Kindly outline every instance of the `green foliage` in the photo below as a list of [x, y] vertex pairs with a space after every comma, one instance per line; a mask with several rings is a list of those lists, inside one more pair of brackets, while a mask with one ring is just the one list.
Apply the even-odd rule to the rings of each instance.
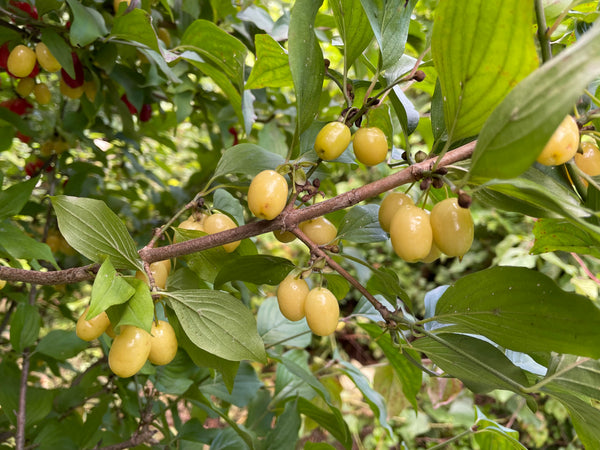
[[[0, 51], [5, 57], [16, 45], [44, 42], [65, 71], [32, 73], [36, 88], [49, 87], [50, 103], [24, 91], [24, 83], [0, 69], [0, 280], [9, 280], [0, 290], [0, 436], [16, 448], [198, 448], [230, 449], [431, 448], [597, 448], [600, 371], [598, 285], [600, 189], [594, 176], [581, 180], [573, 165], [545, 168], [533, 162], [566, 113], [574, 113], [584, 139], [598, 141], [598, 60], [599, 51], [598, 2], [535, 2], [432, 0], [350, 0], [277, 2], [159, 1], [106, 2], [39, 0], [31, 3], [0, 0]], [[475, 242], [465, 256], [409, 264], [397, 258], [379, 222], [380, 194], [400, 187], [426, 211], [451, 195], [471, 204]], [[282, 316], [276, 296], [278, 284], [289, 274], [302, 276], [310, 288], [326, 286], [339, 301], [340, 322], [331, 337], [313, 335], [306, 318], [293, 322]], [[146, 361], [132, 378], [111, 374], [113, 336], [132, 326], [150, 333], [157, 320], [168, 320], [178, 341], [173, 360], [162, 366]], [[331, 120], [343, 120], [352, 132], [365, 125], [382, 129], [390, 149], [385, 162], [368, 168], [355, 160], [352, 144], [334, 161], [322, 162], [313, 149], [318, 131]], [[259, 221], [247, 211], [247, 192], [251, 178], [265, 169], [277, 170], [289, 179], [291, 204], [273, 221]], [[296, 231], [301, 221], [325, 215], [337, 227], [336, 243], [322, 246], [296, 240], [282, 244], [270, 231]], [[75, 322], [89, 305], [88, 320], [108, 316], [112, 327], [90, 344], [76, 337]], [[236, 229], [208, 235], [202, 221], [216, 210], [234, 219]], [[441, 166], [421, 155], [446, 154]], [[241, 245], [229, 253], [222, 245], [239, 240]], [[549, 26], [535, 40], [536, 22]], [[128, 353], [134, 360], [146, 347]]]

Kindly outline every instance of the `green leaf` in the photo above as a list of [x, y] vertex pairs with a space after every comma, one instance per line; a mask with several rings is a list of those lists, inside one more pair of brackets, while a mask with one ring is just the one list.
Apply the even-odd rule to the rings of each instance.
[[221, 245], [219, 247], [208, 249], [188, 255], [186, 259], [188, 266], [193, 272], [197, 274], [200, 279], [208, 282], [213, 283], [221, 268], [230, 260], [231, 255], [224, 250]]
[[206, 62], [211, 64], [228, 76], [240, 93], [243, 89], [244, 73], [245, 61], [248, 51], [244, 44], [234, 37], [213, 23], [202, 19], [198, 19], [188, 26], [184, 34], [181, 39], [180, 46], [195, 52]]
[[325, 71], [323, 55], [314, 31], [314, 24], [317, 13], [323, 0], [296, 0], [292, 8], [289, 28], [288, 43], [289, 62], [296, 96], [297, 120], [297, 134], [302, 134], [312, 124], [318, 112]]
[[338, 408], [333, 408], [331, 413], [324, 410], [318, 407], [309, 401], [301, 397], [297, 398], [297, 408], [299, 412], [311, 418], [321, 427], [327, 430], [347, 449], [352, 449], [352, 438], [348, 426], [344, 420], [341, 413]]
[[341, 366], [342, 366], [341, 371], [350, 378], [363, 395], [365, 400], [370, 407], [375, 417], [377, 417], [381, 426], [385, 428], [392, 437], [394, 433], [387, 420], [387, 409], [385, 400], [380, 393], [374, 390], [371, 386], [369, 381], [365, 375], [353, 365], [346, 361], [338, 359]]
[[535, 242], [530, 251], [531, 254], [537, 254], [558, 251], [572, 252], [589, 255], [600, 258], [600, 251], [598, 248], [600, 236], [593, 237], [587, 232], [565, 220], [551, 219], [539, 219], [534, 225], [533, 231], [535, 238]]
[[366, 14], [380, 49], [382, 58], [380, 63], [381, 69], [388, 69], [396, 65], [403, 54], [408, 35], [411, 13], [418, 0], [393, 0], [382, 2], [375, 2], [371, 0], [360, 0]]
[[57, 329], [51, 331], [41, 339], [36, 349], [36, 351], [60, 361], [64, 361], [77, 355], [88, 347], [89, 343], [77, 337], [76, 333], [72, 330], [70, 331]]
[[[573, 191], [535, 167], [531, 167], [520, 177], [508, 180], [492, 180], [485, 183], [480, 191], [488, 191], [483, 196], [479, 195], [483, 200], [508, 210], [534, 214], [534, 217], [582, 217], [589, 216], [590, 212], [582, 206], [579, 199]], [[472, 180], [476, 183], [484, 180]]]
[[57, 217], [59, 229], [66, 240], [73, 248], [94, 262], [102, 262], [106, 257], [110, 257], [112, 262], [116, 268], [140, 270], [142, 266], [135, 244], [124, 225], [115, 213], [108, 208], [105, 203], [99, 200], [60, 195], [52, 197], [52, 201]]
[[[470, 175], [487, 177], [506, 178], [516, 177], [532, 164], [565, 116], [570, 111], [588, 83], [597, 76], [600, 62], [600, 26], [595, 25], [580, 38], [577, 42], [545, 64], [516, 86], [511, 92], [489, 117], [481, 131], [472, 159]], [[520, 63], [519, 59], [511, 56], [510, 60]]]
[[214, 286], [217, 290], [224, 284], [230, 281], [237, 280], [253, 283], [257, 285], [263, 284], [276, 285], [280, 283], [295, 266], [288, 259], [269, 255], [248, 255], [230, 259], [220, 270], [214, 281]]
[[246, 407], [251, 400], [256, 396], [257, 391], [263, 387], [263, 383], [259, 379], [255, 371], [250, 364], [246, 362], [242, 362], [239, 367], [233, 386], [233, 390], [231, 392], [227, 390], [225, 385], [220, 377], [217, 377], [200, 385], [199, 389], [206, 397], [214, 396], [218, 398], [241, 408]]
[[89, 45], [97, 39], [108, 34], [105, 24], [104, 19], [100, 13], [95, 9], [85, 6], [77, 0], [67, 0], [73, 14], [72, 23], [69, 32], [70, 42], [73, 47], [83, 47]]
[[12, 257], [16, 259], [37, 260], [44, 260], [50, 262], [54, 267], [59, 268], [50, 249], [47, 245], [37, 241], [29, 236], [23, 231], [8, 221], [0, 222], [0, 249], [2, 249]]
[[244, 209], [237, 198], [224, 189], [217, 189], [213, 195], [213, 208], [222, 212], [227, 213], [232, 216], [238, 225], [239, 227], [245, 223], [244, 218]]
[[526, 450], [526, 448], [519, 443], [519, 433], [516, 431], [501, 425], [489, 419], [480, 411], [478, 407], [475, 407], [476, 413], [476, 430], [474, 434], [474, 439], [482, 449], [507, 450]]
[[0, 30], [0, 42], [4, 42], [2, 43], [8, 42], [14, 40], [21, 40], [22, 38], [21, 34], [18, 31], [11, 29], [7, 27], [1, 27]]
[[160, 53], [157, 36], [152, 26], [150, 14], [142, 9], [136, 8], [127, 13], [116, 16], [111, 31], [111, 38], [137, 42], [145, 45], [155, 51]]
[[584, 395], [600, 402], [600, 361], [596, 360], [588, 360], [583, 362], [582, 358], [571, 355], [557, 355], [558, 359], [555, 370], [546, 377], [552, 379], [548, 385], [555, 388], [557, 386], [560, 388], [577, 395]]
[[178, 346], [185, 351], [197, 367], [208, 367], [213, 368], [221, 374], [223, 381], [229, 392], [233, 389], [235, 377], [240, 363], [237, 361], [231, 361], [221, 358], [197, 347], [184, 332], [174, 311], [170, 308], [166, 308], [168, 320], [174, 329], [178, 342]]
[[19, 213], [28, 200], [38, 181], [38, 177], [18, 183], [0, 192], [0, 220], [13, 216]]
[[43, 28], [41, 31], [42, 42], [46, 45], [51, 53], [65, 70], [72, 78], [76, 77], [75, 73], [71, 47], [66, 43], [62, 37], [51, 28]]
[[102, 264], [94, 280], [92, 288], [90, 307], [86, 317], [89, 320], [93, 318], [110, 307], [115, 305], [119, 305], [128, 301], [134, 294], [136, 290], [122, 277], [117, 274], [109, 258], [107, 258]]
[[401, 286], [400, 281], [396, 272], [390, 269], [383, 267], [379, 269], [372, 268], [372, 276], [368, 279], [367, 288], [371, 293], [376, 294], [378, 293], [384, 296], [392, 305], [396, 305], [397, 299], [398, 297], [408, 308], [412, 308], [412, 301], [408, 295]]
[[215, 179], [226, 174], [244, 174], [250, 176], [254, 176], [263, 170], [268, 169], [273, 169], [284, 162], [284, 158], [257, 145], [244, 143], [234, 146], [223, 152], [223, 154], [214, 172], [213, 176]]
[[600, 411], [589, 402], [583, 400], [566, 392], [554, 391], [549, 394], [558, 399], [566, 408], [569, 412], [570, 417], [579, 439], [586, 448], [595, 449], [600, 441], [600, 427], [597, 426], [600, 422]]
[[20, 303], [12, 315], [10, 322], [10, 342], [15, 352], [20, 354], [26, 348], [35, 344], [37, 340], [41, 325], [41, 317], [37, 308], [27, 303]]
[[348, 293], [350, 289], [350, 285], [348, 281], [340, 275], [334, 274], [325, 274], [324, 277], [326, 282], [326, 286], [334, 295], [338, 300], [344, 299]]
[[406, 347], [401, 350], [393, 344], [390, 335], [384, 330], [377, 325], [372, 323], [359, 323], [360, 327], [367, 331], [372, 340], [381, 348], [393, 369], [401, 384], [404, 395], [416, 410], [417, 405], [416, 401], [416, 397], [421, 388], [422, 382], [422, 373], [421, 369], [409, 361], [403, 353], [404, 352], [416, 361], [421, 361], [418, 353]]
[[297, 401], [286, 403], [283, 413], [278, 417], [275, 425], [272, 430], [266, 436], [266, 448], [285, 450], [295, 450], [302, 421], [297, 409]]
[[200, 348], [219, 357], [233, 361], [240, 361], [246, 359], [262, 362], [266, 361], [264, 345], [257, 332], [255, 319], [248, 309], [237, 299], [230, 295], [220, 291], [206, 290], [183, 290], [163, 294], [169, 298], [169, 303], [175, 312], [185, 332], [192, 342]]
[[275, 88], [292, 86], [293, 82], [287, 53], [276, 40], [266, 34], [257, 34], [255, 37], [256, 57], [256, 61], [245, 85], [245, 89], [259, 89], [267, 87]]
[[107, 313], [115, 331], [118, 332], [119, 327], [125, 325], [132, 325], [142, 329], [150, 333], [152, 322], [154, 318], [154, 303], [150, 291], [146, 282], [132, 277], [128, 277], [124, 279], [133, 287], [135, 291], [133, 295], [126, 303], [117, 304], [108, 309]]
[[7, 122], [11, 124], [19, 131], [23, 134], [27, 136], [32, 136], [34, 133], [29, 124], [28, 121], [26, 121], [17, 114], [4, 107], [0, 107], [0, 119]]
[[259, 308], [257, 316], [257, 330], [266, 346], [277, 344], [302, 348], [310, 344], [312, 337], [310, 330], [305, 320], [295, 321], [291, 321], [285, 318], [280, 311], [276, 297], [269, 297], [262, 302]]
[[[440, 341], [434, 339], [430, 337], [424, 337], [412, 342], [412, 346], [417, 350], [426, 354], [432, 362], [441, 368], [450, 375], [459, 379], [471, 390], [476, 393], [484, 393], [496, 389], [510, 390], [520, 394], [520, 390], [513, 382], [523, 387], [530, 385], [524, 371], [516, 366], [497, 348], [485, 341], [466, 335], [445, 333], [438, 337]], [[498, 375], [502, 374], [505, 378]]]
[[597, 344], [600, 338], [600, 310], [591, 300], [579, 295], [562, 291], [552, 279], [536, 271], [518, 267], [495, 267], [465, 276], [448, 288], [437, 303], [435, 320], [454, 325], [436, 330], [480, 334], [492, 340], [500, 346], [525, 353], [549, 351], [600, 358], [600, 348]]
[[360, 0], [334, 0], [329, 3], [332, 9], [338, 30], [344, 44], [344, 61], [345, 67], [349, 68], [362, 53], [372, 40], [374, 35]]
[[355, 206], [347, 212], [338, 229], [338, 238], [357, 243], [368, 243], [384, 241], [388, 239], [387, 233], [380, 228], [378, 217], [379, 206], [374, 204], [360, 205]]
[[321, 397], [332, 409], [335, 407], [332, 402], [330, 393], [327, 389], [308, 368], [303, 366], [294, 360], [294, 353], [282, 355], [280, 358], [270, 355], [273, 359], [277, 360], [293, 375], [299, 379]]
[[433, 60], [438, 74], [444, 98], [445, 123], [452, 142], [477, 135], [491, 112], [517, 83], [537, 67], [537, 55], [531, 30], [533, 8], [530, 3], [519, 0], [478, 0], [466, 2], [459, 0], [447, 0], [440, 3], [436, 11], [431, 42]]

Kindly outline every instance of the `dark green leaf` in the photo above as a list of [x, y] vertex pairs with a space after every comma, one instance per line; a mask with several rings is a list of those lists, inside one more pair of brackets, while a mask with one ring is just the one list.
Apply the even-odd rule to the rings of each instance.
[[77, 355], [88, 347], [90, 344], [77, 337], [76, 333], [72, 330], [70, 331], [57, 329], [51, 331], [41, 339], [36, 349], [37, 352], [47, 355], [60, 361], [64, 361]]
[[335, 408], [332, 403], [330, 393], [326, 388], [308, 368], [303, 366], [297, 362], [290, 356], [286, 354], [282, 356], [278, 359], [288, 371], [296, 377], [303, 381], [307, 385], [311, 387], [330, 407]]
[[370, 0], [361, 0], [361, 2], [381, 51], [382, 58], [380, 64], [383, 69], [394, 67], [403, 54], [408, 35], [411, 14], [417, 0], [394, 0], [383, 2], [374, 2]]
[[237, 198], [224, 189], [217, 189], [213, 195], [213, 208], [231, 215], [239, 226], [243, 225], [245, 223], [244, 218], [244, 209]]
[[445, 333], [439, 336], [439, 341], [427, 336], [411, 343], [414, 348], [426, 354], [432, 361], [450, 375], [459, 379], [470, 389], [476, 393], [484, 393], [496, 389], [510, 390], [520, 394], [519, 386], [524, 387], [529, 385], [528, 380], [523, 370], [515, 366], [502, 352], [492, 345], [482, 340], [465, 335]]
[[[526, 170], [535, 160], [555, 130], [569, 112], [588, 83], [597, 76], [600, 62], [600, 26], [596, 25], [583, 35], [578, 42], [549, 61], [516, 86], [498, 107], [492, 113], [481, 131], [475, 151], [472, 157], [471, 174], [477, 176], [503, 178], [513, 178]], [[520, 60], [511, 55], [510, 60], [520, 64]], [[530, 5], [522, 4], [530, 9]]]
[[18, 214], [29, 199], [34, 188], [38, 181], [38, 177], [18, 183], [0, 192], [0, 220]]
[[125, 14], [119, 15], [116, 17], [111, 30], [111, 37], [118, 39], [136, 42], [143, 44], [155, 51], [160, 53], [157, 36], [152, 26], [150, 14], [142, 9], [136, 8]]
[[22, 353], [24, 349], [36, 343], [38, 337], [41, 325], [41, 317], [37, 308], [27, 303], [20, 303], [12, 315], [10, 322], [10, 342], [15, 352]]
[[266, 361], [264, 345], [257, 332], [255, 319], [248, 309], [237, 299], [221, 291], [203, 290], [174, 291], [165, 293], [186, 334], [195, 345], [208, 352], [225, 359], [236, 361], [248, 359], [262, 362]]
[[401, 285], [398, 276], [395, 271], [382, 267], [381, 269], [372, 269], [372, 274], [367, 284], [367, 288], [371, 293], [376, 294], [378, 293], [384, 296], [392, 305], [396, 305], [397, 299], [398, 297], [408, 308], [412, 308], [412, 301]]
[[600, 251], [598, 247], [600, 240], [600, 236], [595, 238], [585, 231], [565, 220], [553, 219], [539, 219], [534, 225], [533, 232], [536, 239], [533, 247], [531, 248], [530, 253], [535, 254], [557, 251], [574, 252], [580, 254], [585, 254], [600, 258]]
[[218, 398], [241, 408], [247, 406], [252, 399], [263, 384], [258, 378], [256, 373], [250, 364], [246, 362], [241, 362], [233, 385], [233, 389], [230, 393], [227, 389], [220, 376], [215, 377], [214, 379], [206, 382], [199, 386], [199, 390], [206, 396], [214, 396]]
[[94, 262], [102, 262], [106, 257], [110, 257], [112, 262], [116, 268], [125, 268], [137, 270], [142, 269], [141, 261], [137, 252], [136, 245], [118, 216], [107, 207], [105, 203], [99, 200], [66, 196], [52, 196], [52, 201], [57, 217], [59, 228], [66, 241], [76, 250]]
[[334, 274], [325, 274], [324, 277], [326, 282], [326, 286], [334, 295], [338, 300], [344, 299], [348, 293], [350, 288], [350, 285], [348, 281], [340, 275]]
[[305, 320], [296, 321], [294, 322], [287, 319], [280, 312], [276, 298], [271, 297], [264, 300], [260, 305], [257, 316], [257, 328], [260, 335], [266, 345], [282, 344], [287, 346], [300, 347], [305, 347], [310, 344], [312, 337], [310, 330]]
[[331, 408], [332, 412], [328, 412], [318, 407], [304, 398], [300, 397], [297, 399], [298, 411], [314, 420], [319, 426], [327, 430], [347, 449], [352, 449], [352, 438], [348, 426], [344, 420], [340, 411], [334, 407]]
[[531, 3], [518, 0], [479, 0], [466, 2], [459, 0], [447, 0], [440, 3], [436, 11], [432, 37], [432, 54], [444, 97], [444, 110], [446, 127], [453, 142], [478, 134], [489, 115], [515, 85], [537, 67], [537, 55], [531, 31], [533, 9]]
[[367, 331], [372, 340], [381, 348], [401, 383], [403, 393], [410, 403], [416, 408], [416, 397], [421, 388], [422, 382], [422, 373], [421, 369], [409, 361], [403, 352], [419, 363], [420, 357], [417, 352], [406, 347], [401, 350], [393, 344], [390, 335], [377, 325], [372, 323], [361, 323], [360, 327]]
[[97, 39], [104, 36], [108, 33], [102, 15], [96, 9], [84, 6], [82, 3], [76, 0], [67, 0], [73, 14], [73, 20], [69, 32], [70, 41], [72, 46], [77, 47], [84, 47], [93, 42]]
[[360, 0], [334, 0], [329, 3], [332, 9], [340, 35], [344, 44], [344, 64], [348, 69], [367, 47], [373, 38], [374, 35]]
[[246, 82], [245, 89], [259, 89], [267, 87], [287, 87], [293, 84], [287, 53], [273, 38], [266, 34], [258, 34], [255, 36], [256, 58], [256, 62]]
[[302, 134], [313, 122], [318, 112], [324, 76], [324, 64], [323, 55], [314, 31], [315, 18], [323, 0], [296, 0], [292, 9], [290, 22], [288, 43], [289, 61], [296, 97], [297, 117], [297, 128], [298, 134]]
[[16, 259], [37, 260], [44, 260], [50, 262], [54, 267], [58, 267], [54, 257], [50, 249], [47, 245], [37, 241], [29, 236], [23, 231], [8, 221], [0, 222], [0, 248], [2, 248], [11, 256]]
[[122, 304], [128, 301], [135, 294], [135, 289], [123, 278], [117, 274], [109, 258], [107, 258], [102, 264], [94, 280], [92, 288], [90, 307], [86, 317], [89, 320], [106, 310], [112, 306]]
[[32, 136], [34, 133], [29, 124], [28, 121], [26, 121], [17, 114], [4, 107], [0, 107], [0, 120], [3, 120], [13, 125], [19, 131], [23, 134], [27, 136]]
[[250, 255], [246, 256], [240, 256], [236, 258], [232, 258], [222, 267], [214, 281], [215, 289], [219, 288], [228, 281], [238, 280], [253, 283], [258, 285], [262, 284], [275, 285], [279, 284], [295, 266], [288, 259], [269, 255]]
[[340, 224], [338, 231], [338, 238], [357, 243], [367, 243], [385, 241], [388, 239], [387, 233], [380, 228], [378, 217], [378, 213], [379, 209], [378, 205], [372, 204], [367, 205], [358, 205], [349, 210]]
[[279, 155], [268, 151], [255, 144], [239, 144], [225, 151], [214, 172], [213, 177], [216, 178], [228, 174], [244, 174], [249, 176], [253, 176], [266, 169], [273, 169], [284, 162], [284, 158]]
[[503, 347], [527, 353], [539, 351], [549, 351], [600, 358], [600, 347], [596, 345], [600, 338], [600, 310], [591, 300], [579, 295], [562, 291], [555, 282], [542, 273], [524, 268], [516, 267], [494, 267], [464, 277], [448, 288], [437, 303], [435, 320], [454, 325], [440, 329], [456, 332], [473, 333], [483, 335]]
[[64, 69], [72, 78], [76, 77], [75, 73], [71, 47], [66, 43], [62, 37], [51, 28], [43, 28], [41, 31], [42, 42], [46, 45], [51, 53], [57, 60]]
[[277, 419], [276, 424], [271, 432], [268, 433], [266, 439], [266, 448], [285, 450], [295, 450], [302, 421], [297, 409], [297, 401], [293, 401], [287, 403], [283, 412]]

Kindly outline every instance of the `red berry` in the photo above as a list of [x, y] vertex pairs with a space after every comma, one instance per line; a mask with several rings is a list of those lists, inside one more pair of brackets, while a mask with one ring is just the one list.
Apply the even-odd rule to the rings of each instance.
[[0, 68], [7, 70], [7, 63], [10, 52], [8, 45], [8, 42], [0, 46]]
[[27, 76], [30, 78], [35, 78], [39, 73], [40, 69], [38, 64], [36, 63], [30, 74]]
[[74, 79], [68, 75], [64, 68], [61, 69], [61, 74], [64, 81], [69, 87], [74, 88], [81, 87], [84, 83], [84, 71], [83, 66], [76, 53], [72, 51], [72, 57], [74, 66], [75, 74], [75, 79]]
[[35, 166], [33, 162], [27, 162], [24, 169], [27, 176], [32, 177], [33, 177], [36, 171]]
[[239, 142], [238, 133], [236, 129], [233, 126], [229, 128], [228, 131], [233, 137], [233, 145], [237, 145]]
[[11, 0], [10, 3], [13, 6], [28, 14], [31, 17], [36, 20], [39, 18], [38, 13], [36, 7], [28, 3], [23, 1], [19, 1]]
[[125, 93], [121, 96], [121, 100], [125, 103], [129, 110], [132, 115], [134, 115], [138, 112], [136, 107], [129, 101], [126, 94]]
[[152, 106], [149, 104], [143, 104], [139, 117], [140, 121], [145, 122], [149, 121], [152, 115]]
[[31, 137], [25, 135], [20, 132], [17, 132], [16, 137], [24, 143], [29, 143], [31, 139]]
[[6, 108], [15, 113], [19, 115], [23, 115], [33, 108], [33, 105], [26, 100], [21, 98], [13, 98], [0, 103], [0, 107]]

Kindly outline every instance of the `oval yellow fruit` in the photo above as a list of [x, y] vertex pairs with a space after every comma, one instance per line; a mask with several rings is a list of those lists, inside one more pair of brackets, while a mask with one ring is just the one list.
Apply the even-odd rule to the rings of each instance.
[[279, 285], [277, 291], [277, 297], [279, 308], [283, 316], [292, 321], [297, 321], [302, 319], [305, 315], [305, 301], [310, 289], [305, 280], [296, 277], [292, 275], [288, 275]]
[[408, 262], [416, 262], [425, 258], [429, 255], [432, 246], [433, 240], [432, 228], [430, 222], [429, 214], [422, 209], [415, 206], [405, 205], [398, 210], [392, 219], [390, 226], [390, 233], [392, 245], [396, 254], [402, 259]]
[[148, 359], [152, 364], [159, 365], [165, 365], [171, 362], [174, 358], [177, 352], [178, 342], [173, 327], [166, 321], [159, 320], [158, 322], [153, 322], [151, 330], [151, 347]]
[[309, 291], [306, 297], [305, 304], [305, 309], [306, 319], [309, 327], [314, 334], [321, 336], [326, 336], [332, 334], [337, 327], [339, 319], [339, 305], [336, 298], [328, 289], [322, 287], [318, 287]]
[[354, 153], [358, 161], [368, 166], [376, 165], [384, 161], [387, 157], [388, 147], [387, 139], [384, 132], [380, 129], [376, 127], [364, 127], [357, 130], [354, 135], [353, 142]]
[[137, 327], [130, 325], [125, 325], [120, 327], [120, 333], [114, 339], [109, 352], [108, 360], [111, 370], [119, 377], [126, 378], [135, 375], [143, 366], [148, 358], [151, 348], [151, 337], [149, 333]]
[[578, 149], [580, 136], [578, 126], [573, 116], [567, 115], [552, 136], [537, 159], [540, 164], [551, 166], [563, 164], [570, 160], [576, 153]]
[[[205, 231], [209, 234], [213, 234], [227, 230], [232, 229], [237, 227], [234, 221], [228, 216], [224, 214], [219, 213], [215, 213], [207, 217], [204, 221], [204, 227]], [[230, 243], [222, 245], [225, 251], [229, 253], [232, 252], [240, 245], [241, 241], [235, 241]]]
[[384, 231], [389, 232], [392, 219], [396, 212], [404, 205], [414, 205], [413, 199], [406, 194], [397, 192], [392, 192], [385, 197], [381, 203], [378, 214], [379, 224]]
[[474, 223], [469, 209], [460, 207], [456, 198], [448, 198], [436, 204], [431, 211], [431, 226], [435, 243], [440, 250], [447, 255], [461, 257], [469, 250], [472, 244], [474, 236]]
[[600, 151], [597, 145], [593, 142], [586, 141], [581, 143], [581, 148], [584, 153], [576, 153], [574, 158], [577, 166], [587, 175], [594, 176], [600, 175]]
[[254, 177], [250, 185], [248, 193], [248, 205], [251, 212], [257, 217], [262, 219], [271, 220], [278, 216], [283, 210], [287, 202], [288, 192], [288, 185], [286, 179], [280, 174], [273, 170], [264, 170]]
[[300, 230], [312, 241], [317, 245], [325, 245], [333, 242], [337, 235], [337, 229], [334, 224], [323, 216], [302, 222], [299, 226]]
[[85, 341], [91, 341], [99, 337], [106, 331], [110, 324], [110, 321], [106, 312], [102, 312], [89, 320], [87, 320], [87, 315], [89, 310], [88, 306], [78, 320], [76, 326], [76, 335], [81, 339]]
[[61, 65], [50, 51], [48, 47], [42, 42], [36, 43], [35, 52], [36, 56], [39, 63], [42, 68], [48, 72], [52, 72], [51, 73], [59, 71], [62, 67]]
[[322, 160], [329, 161], [338, 158], [348, 146], [351, 140], [351, 133], [349, 128], [344, 124], [340, 122], [330, 122], [323, 127], [319, 132], [315, 140], [314, 147], [316, 153]]
[[35, 66], [36, 62], [36, 55], [34, 51], [25, 45], [19, 44], [10, 52], [7, 62], [7, 69], [15, 76], [19, 78], [27, 77], [31, 73]]

